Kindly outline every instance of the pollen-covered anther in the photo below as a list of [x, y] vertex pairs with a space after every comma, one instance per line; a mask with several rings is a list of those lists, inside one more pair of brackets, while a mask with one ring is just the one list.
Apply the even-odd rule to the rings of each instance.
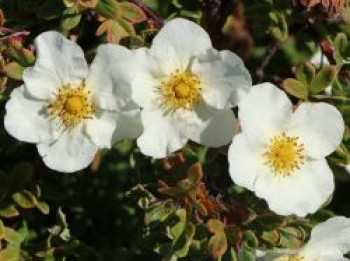
[[301, 165], [303, 165], [305, 161], [304, 150], [305, 150], [303, 144], [300, 143], [298, 137], [290, 137], [284, 133], [281, 135], [277, 135], [273, 137], [270, 141], [270, 145], [266, 152], [264, 152], [263, 157], [266, 159], [265, 164], [269, 166], [273, 172], [277, 175], [290, 176], [295, 170], [300, 169]]
[[200, 101], [201, 97], [201, 92], [202, 88], [201, 86], [201, 82], [197, 76], [192, 73], [188, 71], [184, 71], [176, 70], [169, 78], [161, 82], [161, 84], [157, 90], [159, 94], [160, 104], [161, 107], [168, 111], [175, 111], [179, 109], [186, 109], [190, 110]]
[[91, 118], [94, 111], [94, 107], [90, 98], [90, 93], [83, 83], [77, 87], [73, 87], [69, 84], [60, 89], [57, 95], [56, 99], [47, 106], [47, 110], [48, 114], [52, 117], [58, 117], [64, 125], [68, 128], [73, 128], [83, 120], [86, 119]]

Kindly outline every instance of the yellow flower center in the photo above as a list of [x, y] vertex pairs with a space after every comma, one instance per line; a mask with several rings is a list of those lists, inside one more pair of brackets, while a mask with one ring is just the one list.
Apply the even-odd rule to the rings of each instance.
[[175, 111], [179, 109], [186, 109], [191, 110], [200, 101], [201, 97], [201, 92], [202, 88], [201, 86], [201, 82], [197, 76], [188, 71], [181, 71], [177, 70], [166, 80], [161, 82], [161, 84], [158, 88], [158, 92], [160, 96], [160, 106], [169, 111]]
[[306, 260], [302, 257], [296, 256], [285, 256], [281, 257], [275, 260], [276, 261], [304, 261]]
[[48, 114], [53, 117], [58, 117], [64, 125], [68, 128], [73, 128], [83, 120], [86, 119], [91, 118], [94, 111], [94, 107], [90, 98], [90, 93], [83, 83], [78, 87], [74, 88], [69, 84], [60, 89], [55, 100], [48, 105], [47, 110]]
[[83, 109], [84, 105], [84, 101], [82, 97], [80, 96], [72, 96], [68, 98], [65, 104], [65, 110], [71, 114], [76, 114], [80, 112]]
[[304, 148], [303, 144], [299, 143], [298, 137], [289, 137], [284, 133], [281, 135], [277, 135], [272, 138], [268, 149], [263, 155], [266, 160], [265, 164], [269, 166], [274, 173], [279, 175], [288, 176], [295, 170], [300, 168], [301, 165], [304, 164], [305, 159], [304, 154]]

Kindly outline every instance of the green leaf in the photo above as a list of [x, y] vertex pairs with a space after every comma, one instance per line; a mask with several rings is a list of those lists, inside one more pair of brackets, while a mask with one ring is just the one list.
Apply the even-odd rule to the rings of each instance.
[[278, 243], [280, 239], [280, 236], [277, 230], [271, 230], [269, 231], [264, 231], [261, 236], [261, 240], [262, 239], [267, 242], [271, 244], [272, 245], [274, 245]]
[[23, 242], [27, 240], [28, 240], [29, 234], [30, 233], [29, 230], [26, 220], [25, 219], [22, 223], [22, 225], [17, 231], [21, 238], [21, 242]]
[[350, 105], [339, 105], [341, 106], [337, 106], [337, 107], [342, 114], [344, 118], [345, 123], [348, 125], [350, 125]]
[[186, 223], [186, 225], [181, 235], [175, 243], [173, 247], [173, 249], [175, 253], [176, 256], [182, 258], [182, 257], [186, 257], [188, 253], [190, 245], [191, 245], [193, 237], [195, 233], [195, 225], [191, 223]]
[[181, 209], [176, 210], [176, 215], [179, 219], [180, 221], [185, 222], [186, 220], [187, 214], [186, 210], [181, 208]]
[[122, 39], [129, 36], [135, 35], [135, 33], [133, 25], [129, 22], [123, 19], [118, 19], [114, 20], [107, 20], [103, 23], [100, 26], [97, 30], [96, 35], [100, 35], [104, 33], [105, 31], [107, 34], [107, 38], [109, 43], [113, 43], [118, 44], [121, 40]]
[[316, 73], [315, 68], [310, 62], [306, 62], [308, 63], [302, 64], [296, 67], [296, 72], [295, 70], [296, 77], [299, 81], [303, 83], [307, 86], [309, 86], [314, 78]]
[[5, 227], [2, 220], [0, 218], [0, 240], [4, 239], [5, 237]]
[[209, 250], [211, 254], [214, 258], [219, 258], [223, 256], [227, 249], [228, 245], [227, 239], [225, 231], [225, 225], [220, 220], [214, 219], [209, 219], [206, 224], [209, 231], [214, 234], [210, 239], [208, 244]]
[[195, 163], [189, 168], [188, 173], [188, 178], [195, 188], [201, 181], [203, 176], [203, 174], [202, 167], [200, 163]]
[[130, 49], [135, 49], [143, 47], [146, 45], [145, 40], [141, 37], [136, 35], [132, 35], [121, 39], [121, 43], [120, 44], [125, 46], [129, 46]]
[[308, 96], [308, 89], [306, 85], [300, 81], [295, 79], [289, 78], [285, 80], [284, 81], [282, 85], [285, 91], [291, 95], [296, 97], [300, 99], [306, 99]]
[[249, 230], [248, 230], [244, 232], [243, 236], [243, 240], [245, 243], [247, 245], [252, 248], [257, 248], [259, 246], [259, 242], [258, 239], [253, 231]]
[[148, 224], [149, 224], [153, 222], [162, 222], [166, 220], [170, 215], [174, 214], [175, 210], [173, 203], [170, 201], [166, 202], [164, 202], [154, 207], [147, 213], [146, 212], [145, 223]]
[[67, 34], [68, 34], [69, 31], [73, 29], [80, 23], [81, 19], [81, 15], [79, 11], [75, 8], [74, 7], [70, 8], [67, 8], [63, 13], [63, 15], [61, 19], [60, 28], [62, 33]]
[[4, 72], [5, 72], [7, 77], [17, 80], [22, 80], [22, 75], [24, 68], [19, 63], [15, 62], [13, 62], [6, 64], [4, 67]]
[[206, 224], [207, 224], [207, 227], [210, 232], [214, 234], [218, 233], [222, 233], [220, 232], [224, 231], [225, 227], [224, 223], [223, 223], [219, 220], [215, 219], [212, 219], [208, 220]]
[[36, 206], [39, 211], [43, 214], [45, 215], [49, 214], [50, 210], [49, 205], [47, 203], [43, 202], [40, 202], [38, 200]]
[[186, 191], [192, 190], [196, 188], [199, 184], [200, 183], [203, 176], [202, 167], [200, 163], [196, 163], [192, 165], [187, 172], [187, 178], [178, 182], [178, 186], [182, 189]]
[[21, 42], [14, 40], [9, 42], [6, 49], [5, 50], [7, 55], [11, 57], [14, 60], [18, 62], [21, 66], [26, 67], [30, 66], [35, 62], [35, 58], [34, 53], [29, 50], [23, 47], [21, 43]]
[[128, 21], [124, 19], [116, 19], [116, 21], [126, 33], [126, 35], [122, 37], [128, 36], [131, 35], [135, 35], [135, 30], [132, 24]]
[[228, 245], [226, 236], [223, 230], [222, 232], [218, 233], [211, 237], [208, 244], [209, 250], [211, 254], [214, 258], [218, 258], [222, 257], [225, 253], [227, 249]]
[[20, 261], [20, 248], [17, 246], [10, 245], [6, 248], [0, 251], [0, 261]]
[[169, 14], [170, 10], [172, 6], [171, 4], [171, 0], [160, 0], [162, 1], [156, 0], [144, 0], [143, 2], [149, 7], [162, 17], [167, 17]]
[[21, 236], [18, 232], [11, 228], [7, 227], [5, 227], [5, 233], [4, 237], [6, 241], [10, 244], [15, 245], [20, 245], [22, 241], [22, 237]]
[[340, 51], [343, 51], [346, 47], [348, 43], [347, 37], [345, 33], [338, 33], [336, 36], [336, 37], [334, 41], [334, 47]]
[[133, 23], [137, 23], [145, 21], [147, 18], [143, 10], [136, 5], [132, 3], [126, 2], [122, 2], [117, 4], [120, 11], [121, 16], [125, 19]]
[[255, 251], [255, 250], [245, 248], [239, 253], [239, 257], [238, 260], [243, 261], [254, 261], [256, 260]]
[[256, 228], [259, 229], [263, 229], [265, 230], [274, 229], [283, 225], [284, 223], [285, 222], [283, 217], [272, 214], [271, 215], [259, 216], [256, 218], [253, 224], [258, 227]]
[[319, 72], [317, 73], [315, 78], [313, 79], [309, 90], [312, 94], [316, 94], [321, 92], [324, 91], [327, 87], [332, 85], [336, 78], [337, 74], [336, 67], [334, 66], [326, 66], [321, 68]]
[[280, 243], [282, 247], [290, 249], [298, 249], [302, 244], [301, 235], [299, 230], [295, 228], [291, 227], [288, 227], [279, 229], [280, 231]]
[[343, 53], [346, 48], [348, 44], [348, 42], [346, 34], [342, 33], [338, 33], [334, 41], [335, 54], [335, 58], [337, 62], [338, 63], [342, 63], [344, 59], [343, 54]]
[[18, 216], [19, 214], [18, 210], [12, 205], [9, 206], [5, 208], [1, 209], [0, 210], [0, 216], [6, 218], [10, 218]]
[[99, 0], [96, 10], [100, 15], [106, 18], [113, 18], [118, 17], [118, 6], [116, 1], [114, 0]]
[[170, 229], [170, 231], [174, 239], [174, 240], [178, 240], [181, 235], [183, 232], [186, 226], [186, 222], [180, 222], [182, 221], [178, 222], [173, 226]]
[[235, 249], [231, 247], [230, 252], [230, 261], [238, 261], [238, 259], [237, 254]]
[[34, 208], [37, 204], [37, 200], [33, 194], [29, 191], [25, 190], [21, 192], [19, 192], [17, 193], [12, 196], [13, 200], [21, 207], [25, 209]]
[[182, 3], [178, 2], [181, 0], [172, 0], [172, 4], [176, 7], [180, 9], [180, 8], [184, 8], [183, 7]]
[[273, 24], [270, 28], [270, 32], [272, 36], [273, 37], [277, 40], [282, 42], [286, 40], [288, 37], [288, 25], [284, 14], [280, 12], [270, 12], [269, 15], [270, 19], [272, 20]]

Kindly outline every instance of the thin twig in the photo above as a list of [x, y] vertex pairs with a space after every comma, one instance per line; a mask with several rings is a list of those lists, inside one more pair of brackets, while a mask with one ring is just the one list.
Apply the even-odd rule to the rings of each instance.
[[260, 65], [256, 70], [257, 81], [260, 82], [264, 79], [265, 73], [264, 71], [266, 66], [269, 64], [271, 59], [280, 47], [281, 46], [281, 42], [277, 41], [274, 41], [268, 46], [265, 52], [264, 56]]

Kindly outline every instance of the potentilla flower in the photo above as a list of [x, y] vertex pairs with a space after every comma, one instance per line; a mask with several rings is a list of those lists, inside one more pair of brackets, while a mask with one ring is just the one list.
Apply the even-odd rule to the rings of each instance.
[[333, 175], [326, 161], [325, 157], [335, 150], [341, 142], [344, 130], [344, 124], [341, 114], [334, 106], [324, 103], [301, 103], [294, 113], [293, 106], [285, 93], [269, 83], [254, 86], [248, 95], [239, 106], [239, 116], [242, 132], [234, 137], [233, 142], [229, 149], [230, 175], [235, 183], [255, 192], [257, 196], [266, 200], [271, 210], [278, 214], [285, 215], [295, 214], [299, 216], [304, 216], [317, 210], [328, 198], [332, 193], [334, 189]]
[[198, 25], [184, 19], [174, 19], [166, 24], [160, 31], [154, 39], [150, 49], [140, 49], [136, 51], [141, 66], [133, 83], [133, 98], [142, 109], [141, 116], [144, 128], [142, 135], [138, 138], [137, 143], [143, 153], [156, 158], [162, 158], [183, 147], [189, 139], [196, 142], [209, 147], [218, 147], [229, 144], [234, 134], [234, 128], [235, 118], [231, 108], [239, 102], [251, 85], [251, 78], [241, 59], [229, 51], [218, 51], [213, 48], [208, 34]]
[[86, 63], [82, 49], [76, 44], [68, 40], [58, 33], [51, 31], [39, 35], [35, 41], [37, 52], [37, 59], [35, 65], [24, 70], [23, 75], [24, 85], [13, 90], [11, 97], [6, 106], [5, 127], [10, 134], [21, 141], [36, 143], [39, 152], [48, 167], [63, 172], [71, 172], [79, 170], [89, 165], [93, 159], [98, 148], [109, 148], [113, 143], [125, 138], [135, 138], [142, 130], [141, 122], [139, 116], [139, 109], [130, 101], [131, 89], [127, 83], [132, 75], [128, 70], [124, 70], [120, 68], [130, 68], [132, 64], [132, 52], [123, 47], [110, 45], [100, 46], [90, 69]]
[[257, 261], [345, 261], [350, 259], [345, 258], [343, 255], [350, 251], [350, 219], [343, 217], [334, 217], [318, 225], [313, 228], [309, 242], [300, 250], [288, 250], [272, 251], [265, 253], [260, 253], [258, 256]]

